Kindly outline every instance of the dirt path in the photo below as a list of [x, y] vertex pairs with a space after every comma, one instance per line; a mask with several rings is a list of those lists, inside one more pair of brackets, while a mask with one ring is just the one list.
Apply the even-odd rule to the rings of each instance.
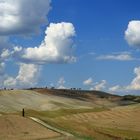
[[[75, 137], [72, 134], [66, 132], [58, 129], [47, 124], [48, 124], [39, 119], [34, 117], [29, 117], [32, 120], [42, 125], [48, 129], [53, 130], [55, 132], [62, 134], [65, 137], [65, 140], [67, 140], [68, 139], [69, 140], [70, 138]], [[60, 139], [60, 138], [57, 138]], [[66, 138], [68, 138], [66, 139]], [[62, 139], [62, 138], [61, 139]]]

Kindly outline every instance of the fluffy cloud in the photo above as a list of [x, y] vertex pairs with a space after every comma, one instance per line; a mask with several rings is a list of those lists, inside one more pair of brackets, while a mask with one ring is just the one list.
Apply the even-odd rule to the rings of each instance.
[[83, 84], [87, 86], [89, 86], [93, 85], [93, 79], [91, 77], [87, 79], [88, 80], [83, 81]]
[[125, 38], [129, 45], [134, 46], [140, 47], [140, 20], [133, 20], [131, 21], [130, 21], [127, 28], [125, 32]]
[[106, 86], [107, 83], [106, 80], [102, 80], [101, 82], [97, 83], [94, 87], [95, 90], [104, 90]]
[[135, 69], [134, 67], [134, 72], [136, 75], [136, 77], [132, 80], [131, 84], [126, 87], [127, 90], [140, 90], [140, 67], [136, 67]]
[[110, 92], [117, 92], [123, 90], [123, 88], [118, 85], [111, 87], [109, 89]]
[[16, 79], [20, 84], [26, 86], [24, 87], [28, 86], [32, 86], [35, 85], [38, 79], [38, 77], [40, 73], [40, 66], [32, 64], [27, 64], [21, 63], [20, 66], [19, 72], [17, 77], [16, 78]]
[[95, 59], [102, 60], [114, 60], [123, 61], [127, 61], [134, 60], [134, 59], [131, 55], [131, 53], [123, 52], [119, 54], [103, 55], [99, 56]]
[[105, 90], [107, 82], [105, 81], [107, 80], [102, 80], [99, 82], [94, 83], [92, 78], [88, 78], [87, 80], [83, 81], [83, 84], [87, 86], [90, 86], [90, 90]]
[[65, 84], [66, 81], [65, 81], [63, 77], [62, 77], [58, 80], [58, 84], [61, 85]]
[[14, 78], [15, 77], [5, 76], [5, 78], [3, 82], [3, 86], [6, 87], [11, 88], [15, 87], [19, 87], [21, 88], [35, 86], [37, 83], [39, 76], [41, 68], [40, 66], [32, 64], [27, 64], [21, 63], [19, 68], [19, 72], [17, 76]]
[[130, 92], [134, 91], [132, 92], [139, 91], [140, 89], [140, 67], [136, 67], [135, 69], [134, 67], [134, 74], [136, 75], [129, 85], [123, 86], [117, 85], [109, 88], [109, 91], [114, 92], [121, 92], [126, 93]]
[[21, 34], [37, 32], [42, 24], [46, 24], [46, 16], [48, 13], [50, 9], [50, 4], [51, 0], [0, 0], [0, 22], [1, 20], [0, 29], [0, 35]]
[[11, 54], [9, 50], [7, 49], [3, 49], [1, 54], [0, 57], [1, 60], [5, 60], [10, 57]]
[[29, 48], [19, 51], [20, 55], [19, 54], [20, 58], [21, 59], [25, 62], [37, 63], [41, 64], [48, 63], [66, 63], [73, 62], [77, 59], [73, 56], [73, 42], [72, 37], [76, 36], [75, 35], [75, 30], [73, 24], [71, 23], [61, 22], [63, 23], [51, 23], [49, 27], [48, 26], [45, 32], [46, 34], [45, 39], [44, 39], [39, 47]]
[[15, 78], [6, 76], [3, 80], [3, 86], [7, 88], [12, 88], [17, 86], [17, 82]]
[[64, 78], [62, 76], [58, 81], [57, 83], [58, 87], [56, 88], [61, 89], [66, 89], [66, 87], [64, 85], [66, 82]]

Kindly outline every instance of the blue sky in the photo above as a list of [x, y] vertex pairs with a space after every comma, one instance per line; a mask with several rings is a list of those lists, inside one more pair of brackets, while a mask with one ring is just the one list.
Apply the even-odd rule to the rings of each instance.
[[[123, 94], [126, 93], [135, 93], [139, 94], [140, 86], [140, 50], [139, 52], [140, 44], [140, 8], [139, 10], [140, 0], [105, 0], [72, 0], [68, 1], [64, 0], [46, 0], [33, 2], [32, 0], [30, 2], [21, 0], [17, 5], [17, 9], [12, 7], [10, 10], [17, 16], [9, 15], [12, 16], [8, 19], [9, 14], [5, 9], [17, 0], [6, 0], [4, 5], [6, 8], [2, 11], [6, 16], [4, 17], [0, 14], [0, 19], [4, 21], [0, 27], [0, 29], [4, 29], [0, 33], [0, 45], [4, 43], [9, 45], [11, 47], [1, 47], [0, 54], [7, 50], [9, 51], [7, 57], [3, 59], [1, 57], [0, 73], [1, 87], [14, 87], [18, 88], [36, 86], [54, 86], [58, 88], [65, 88], [74, 87], [86, 89], [102, 90], [107, 92]], [[52, 50], [43, 48], [43, 52], [40, 48], [49, 46], [48, 48], [52, 47], [55, 43], [59, 55], [53, 56]], [[62, 33], [62, 36], [58, 35], [63, 31], [70, 31], [67, 35]], [[26, 9], [25, 9], [19, 10], [19, 7], [23, 7], [26, 6]], [[11, 25], [7, 24], [9, 19], [11, 21]], [[26, 76], [29, 72], [33, 76]], [[55, 33], [58, 39], [54, 40]], [[15, 17], [17, 22], [12, 22]], [[48, 37], [47, 41], [45, 41], [44, 37]], [[42, 44], [44, 41], [47, 45]], [[57, 29], [62, 25], [61, 29]], [[44, 51], [48, 51], [48, 53], [44, 53]], [[44, 32], [48, 30], [47, 34]], [[0, 6], [3, 4], [1, 1]], [[17, 47], [18, 51], [14, 48]], [[64, 36], [64, 40], [61, 37]], [[58, 41], [62, 39], [62, 42]]]

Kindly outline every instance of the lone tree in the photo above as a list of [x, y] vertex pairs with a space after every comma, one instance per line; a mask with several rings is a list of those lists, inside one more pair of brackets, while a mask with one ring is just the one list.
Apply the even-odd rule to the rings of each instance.
[[25, 117], [25, 112], [23, 107], [22, 112], [22, 116]]

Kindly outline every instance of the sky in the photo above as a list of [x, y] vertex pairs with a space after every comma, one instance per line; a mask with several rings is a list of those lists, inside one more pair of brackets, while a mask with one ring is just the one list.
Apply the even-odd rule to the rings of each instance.
[[80, 88], [88, 90], [99, 90], [109, 92], [115, 94], [140, 94], [140, 8], [139, 10], [140, 0], [82, 0], [56, 0], [0, 0], [0, 78], [0, 88], [19, 88], [44, 87], [69, 88], [73, 87], [76, 88]]

